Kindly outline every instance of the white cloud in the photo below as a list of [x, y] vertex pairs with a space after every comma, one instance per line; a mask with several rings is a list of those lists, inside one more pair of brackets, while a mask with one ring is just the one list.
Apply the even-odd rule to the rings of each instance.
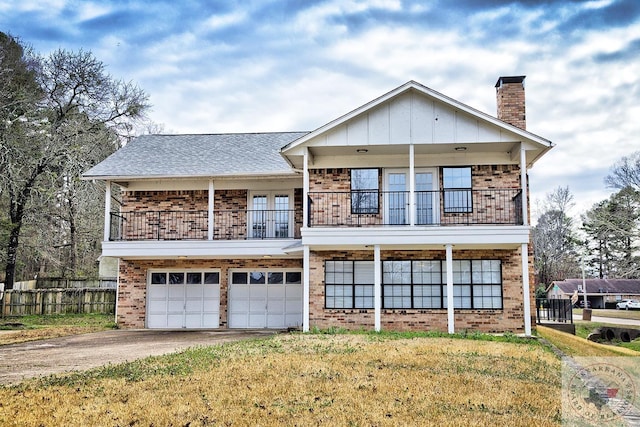
[[247, 19], [247, 13], [241, 10], [237, 11], [223, 15], [213, 15], [205, 20], [201, 27], [207, 30], [217, 30], [236, 24], [243, 22]]
[[[302, 130], [311, 130], [412, 79], [488, 114], [496, 114], [494, 83], [500, 75], [526, 75], [527, 128], [557, 144], [532, 170], [532, 198], [541, 198], [555, 187], [569, 185], [579, 206], [589, 206], [610, 193], [602, 181], [611, 163], [640, 148], [636, 139], [640, 131], [639, 85], [640, 63], [634, 56], [624, 59], [624, 50], [640, 37], [640, 24], [623, 22], [598, 26], [613, 0], [571, 3], [553, 2], [538, 6], [518, 2], [500, 7], [470, 6], [465, 10], [455, 2], [443, 2], [438, 8], [427, 2], [332, 0], [297, 5], [294, 15], [285, 3], [257, 1], [236, 6], [221, 14], [206, 12], [205, 2], [142, 4], [135, 1], [118, 4], [120, 14], [136, 15], [90, 35], [80, 22], [108, 15], [114, 3], [24, 0], [20, 3], [0, 1], [0, 25], [36, 46], [91, 49], [114, 76], [136, 81], [151, 96], [153, 121], [165, 124], [167, 131], [191, 133]], [[594, 17], [587, 27], [579, 24], [578, 13]], [[67, 7], [76, 10], [71, 20], [58, 19]], [[29, 26], [18, 27], [24, 12], [29, 12]]]

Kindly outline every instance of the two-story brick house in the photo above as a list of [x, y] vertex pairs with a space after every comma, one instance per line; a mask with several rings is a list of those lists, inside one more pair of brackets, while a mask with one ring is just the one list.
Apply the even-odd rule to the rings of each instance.
[[[106, 181], [104, 256], [119, 259], [117, 321], [124, 328], [326, 328], [405, 329], [531, 333], [531, 270], [527, 171], [553, 144], [525, 130], [524, 77], [502, 77], [497, 81], [498, 119], [412, 81], [311, 132], [191, 135], [147, 135], [138, 138], [84, 174], [84, 178]], [[121, 186], [122, 201], [118, 206], [110, 202], [112, 185]]]

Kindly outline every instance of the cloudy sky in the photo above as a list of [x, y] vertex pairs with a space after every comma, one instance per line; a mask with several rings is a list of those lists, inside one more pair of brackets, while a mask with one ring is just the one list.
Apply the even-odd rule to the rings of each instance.
[[43, 55], [56, 49], [91, 50], [113, 76], [134, 81], [148, 93], [153, 107], [149, 118], [164, 126], [164, 133], [202, 133], [312, 130], [412, 79], [489, 114], [496, 115], [495, 84], [499, 76], [526, 75], [527, 129], [554, 142], [557, 146], [531, 170], [533, 207], [555, 188], [567, 185], [576, 199], [575, 215], [611, 194], [603, 181], [610, 167], [622, 157], [640, 149], [640, 0], [555, 1], [549, 0], [500, 1], [496, 0], [381, 0], [361, 1], [351, 0], [143, 1], [0, 0], [0, 30], [17, 36]]

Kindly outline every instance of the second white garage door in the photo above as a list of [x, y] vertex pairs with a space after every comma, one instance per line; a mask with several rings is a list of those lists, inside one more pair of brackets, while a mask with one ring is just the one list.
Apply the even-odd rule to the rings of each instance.
[[300, 327], [302, 323], [302, 270], [273, 270], [257, 271], [230, 271], [229, 300], [229, 328], [277, 328]]

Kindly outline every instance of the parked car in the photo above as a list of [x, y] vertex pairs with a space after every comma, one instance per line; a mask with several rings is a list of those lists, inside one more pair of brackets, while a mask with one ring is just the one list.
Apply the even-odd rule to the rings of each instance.
[[634, 301], [630, 299], [624, 299], [616, 303], [616, 309], [626, 309], [629, 302]]
[[621, 301], [616, 304], [616, 309], [640, 309], [640, 301], [630, 299], [626, 299]]
[[[575, 305], [576, 308], [585, 308], [584, 303], [585, 303], [583, 299], [580, 299]], [[591, 308], [591, 302], [587, 300], [587, 308]]]

